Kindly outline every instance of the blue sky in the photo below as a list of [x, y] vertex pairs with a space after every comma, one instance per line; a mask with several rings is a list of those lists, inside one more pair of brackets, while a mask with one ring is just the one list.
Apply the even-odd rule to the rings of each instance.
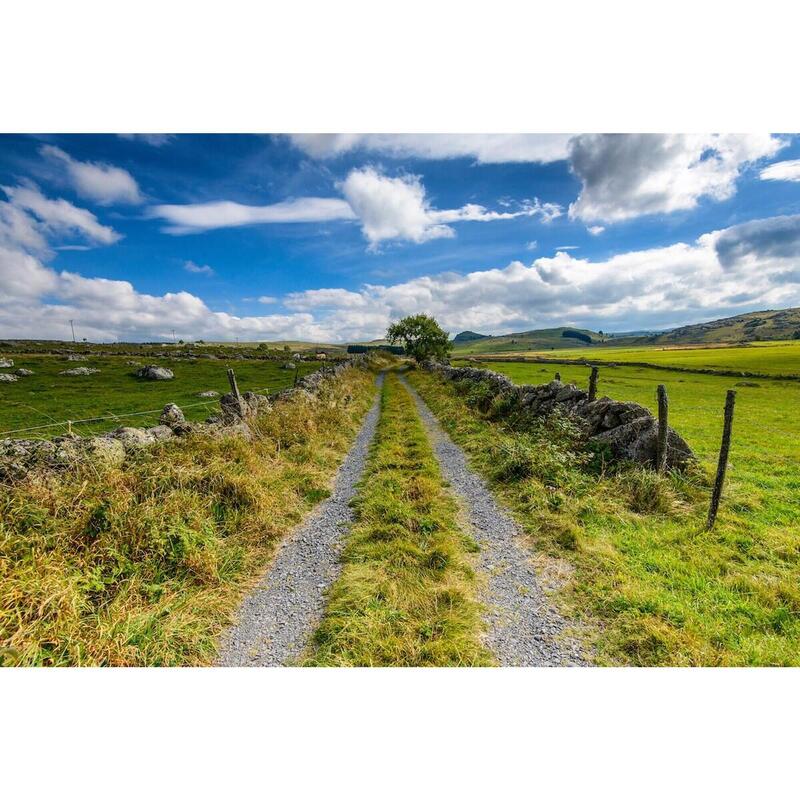
[[89, 135], [0, 135], [0, 337], [68, 338], [71, 318], [81, 336], [103, 341], [171, 339], [173, 327], [182, 338], [265, 340], [292, 338], [332, 341], [360, 340], [380, 336], [389, 322], [408, 313], [431, 312], [453, 333], [466, 328], [492, 333], [566, 324], [613, 330], [665, 327], [768, 307], [800, 306], [800, 137], [789, 135], [346, 135], [133, 136]]

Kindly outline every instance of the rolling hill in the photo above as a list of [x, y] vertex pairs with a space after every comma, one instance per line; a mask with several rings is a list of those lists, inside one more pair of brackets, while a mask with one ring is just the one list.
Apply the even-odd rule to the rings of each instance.
[[[568, 331], [576, 331], [591, 338], [592, 343], [598, 343], [603, 340], [599, 333], [590, 330], [567, 327], [559, 327], [550, 329], [534, 330], [500, 336], [487, 336], [477, 335], [481, 338], [464, 340], [461, 333], [454, 338], [454, 352], [460, 355], [505, 352], [519, 352], [527, 350], [544, 350], [577, 347], [585, 347], [587, 343], [578, 339], [564, 337], [563, 332]], [[468, 334], [473, 332], [464, 332]]]
[[780, 310], [769, 310], [754, 312], [694, 325], [684, 326], [655, 336], [642, 338], [641, 343], [670, 344], [731, 343], [742, 342], [785, 340], [800, 337], [800, 307]]

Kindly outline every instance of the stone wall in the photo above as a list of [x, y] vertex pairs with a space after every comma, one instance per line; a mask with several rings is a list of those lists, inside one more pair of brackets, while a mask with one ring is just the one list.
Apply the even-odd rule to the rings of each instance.
[[247, 422], [256, 415], [269, 412], [273, 403], [289, 401], [298, 394], [317, 395], [325, 381], [333, 380], [345, 370], [352, 368], [364, 359], [355, 358], [349, 361], [321, 368], [305, 376], [294, 386], [271, 395], [243, 392], [241, 404], [231, 392], [220, 397], [220, 411], [201, 423], [193, 423], [186, 420], [180, 408], [172, 403], [166, 405], [160, 417], [159, 424], [150, 428], [122, 427], [101, 435], [86, 437], [70, 435], [47, 439], [0, 439], [0, 482], [18, 479], [35, 469], [57, 469], [67, 467], [77, 462], [86, 461], [107, 465], [121, 465], [130, 453], [159, 442], [196, 433], [218, 436], [238, 435], [250, 438], [251, 432]]
[[[606, 446], [609, 453], [617, 460], [629, 460], [654, 467], [656, 461], [658, 421], [648, 409], [636, 403], [616, 401], [604, 396], [590, 402], [587, 392], [572, 384], [565, 384], [557, 380], [542, 385], [515, 385], [508, 377], [489, 370], [467, 367], [457, 368], [430, 361], [424, 368], [439, 375], [446, 380], [469, 385], [482, 384], [490, 397], [503, 395], [508, 411], [540, 417], [559, 411], [567, 415], [580, 426], [589, 442]], [[669, 467], [683, 469], [695, 456], [682, 437], [671, 428], [668, 432], [667, 463]]]

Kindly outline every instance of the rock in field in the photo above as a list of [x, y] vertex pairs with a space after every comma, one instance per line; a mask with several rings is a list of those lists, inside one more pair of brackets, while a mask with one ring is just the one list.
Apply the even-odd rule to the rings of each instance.
[[58, 374], [68, 376], [86, 376], [101, 372], [100, 370], [95, 368], [81, 367], [71, 369], [62, 371]]
[[165, 406], [160, 417], [160, 424], [169, 427], [170, 429], [182, 426], [186, 423], [185, 417], [181, 409], [175, 403], [170, 403]]
[[17, 376], [9, 373], [0, 373], [0, 382], [7, 382], [5, 383], [17, 382], [18, 380]]
[[296, 365], [292, 362], [285, 362], [282, 366], [283, 369], [290, 370], [294, 370], [296, 369]]
[[78, 354], [68, 354], [66, 360], [71, 362], [80, 361], [84, 361], [88, 360], [86, 356]]
[[169, 369], [155, 365], [149, 365], [139, 369], [136, 373], [137, 377], [149, 380], [170, 380], [174, 378], [174, 373]]
[[13, 359], [0, 358], [0, 368], [8, 368], [13, 367], [14, 363]]
[[23, 368], [16, 369], [14, 374], [20, 377], [25, 377], [33, 375], [35, 373], [31, 370]]
[[201, 392], [196, 396], [203, 398], [215, 398], [219, 396], [219, 393], [213, 390], [209, 390], [207, 391]]

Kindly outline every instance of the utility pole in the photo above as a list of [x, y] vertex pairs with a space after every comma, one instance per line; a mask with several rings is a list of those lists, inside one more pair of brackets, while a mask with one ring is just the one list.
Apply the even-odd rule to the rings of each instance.
[[172, 331], [173, 344], [175, 344], [175, 331], [173, 328]]
[[70, 323], [72, 332], [73, 343], [76, 343], [76, 339], [75, 334], [73, 321], [74, 320], [70, 319]]

